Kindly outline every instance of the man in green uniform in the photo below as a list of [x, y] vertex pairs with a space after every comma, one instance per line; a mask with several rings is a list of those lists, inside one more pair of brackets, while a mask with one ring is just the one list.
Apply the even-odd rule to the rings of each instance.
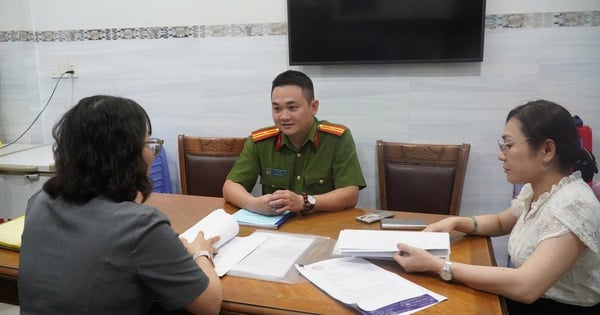
[[[275, 126], [256, 130], [245, 142], [243, 150], [229, 174], [223, 188], [223, 194], [226, 201], [243, 208], [260, 213], [271, 215], [279, 214], [286, 211], [299, 212], [305, 215], [313, 211], [327, 211], [351, 208], [357, 204], [359, 190], [366, 186], [357, 156], [355, 144], [350, 131], [344, 126], [317, 120], [315, 116], [320, 102], [314, 98], [314, 91], [311, 79], [303, 73], [298, 71], [289, 70], [277, 76], [272, 83], [271, 97], [272, 101], [272, 115]], [[255, 197], [250, 193], [259, 175], [263, 195]]]

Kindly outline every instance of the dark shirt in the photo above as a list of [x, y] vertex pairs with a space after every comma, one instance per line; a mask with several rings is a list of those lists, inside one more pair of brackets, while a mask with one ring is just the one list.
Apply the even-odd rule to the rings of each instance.
[[34, 195], [28, 202], [22, 239], [18, 283], [21, 314], [146, 314], [155, 296], [167, 310], [182, 308], [203, 292], [208, 285], [208, 278], [193, 260], [172, 229], [166, 217], [154, 208], [132, 202], [115, 203], [104, 198], [94, 198], [82, 206], [65, 202], [62, 198], [52, 199], [42, 191]]

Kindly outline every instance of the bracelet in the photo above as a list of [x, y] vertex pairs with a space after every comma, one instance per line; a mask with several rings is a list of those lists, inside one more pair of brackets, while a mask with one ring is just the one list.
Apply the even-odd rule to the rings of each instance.
[[472, 228], [471, 232], [467, 233], [467, 235], [475, 235], [473, 234], [477, 233], [478, 228], [478, 224], [477, 221], [474, 216], [469, 216], [473, 223], [473, 230]]
[[211, 253], [209, 251], [205, 250], [202, 250], [197, 252], [193, 255], [193, 259], [195, 262], [197, 258], [202, 257], [206, 257], [213, 266], [214, 268], [214, 264]]
[[302, 192], [301, 194], [303, 198], [303, 209], [299, 213], [303, 216], [308, 216], [314, 209], [315, 205], [315, 201], [314, 196], [309, 196], [306, 192]]

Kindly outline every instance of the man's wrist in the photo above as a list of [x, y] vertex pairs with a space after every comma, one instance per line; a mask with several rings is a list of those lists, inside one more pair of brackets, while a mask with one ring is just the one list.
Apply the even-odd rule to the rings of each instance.
[[301, 211], [300, 212], [301, 215], [306, 216], [312, 212], [313, 212], [316, 204], [316, 199], [314, 196], [310, 195], [305, 192], [302, 192], [301, 195], [303, 199], [303, 207]]

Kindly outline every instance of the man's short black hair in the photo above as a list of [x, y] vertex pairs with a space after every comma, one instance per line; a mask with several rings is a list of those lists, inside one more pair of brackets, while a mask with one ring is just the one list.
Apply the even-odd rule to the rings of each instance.
[[271, 93], [273, 92], [274, 88], [278, 87], [291, 85], [301, 87], [302, 91], [305, 98], [309, 103], [314, 100], [314, 90], [312, 81], [307, 75], [302, 72], [294, 70], [288, 70], [278, 75], [274, 80], [273, 79]]

